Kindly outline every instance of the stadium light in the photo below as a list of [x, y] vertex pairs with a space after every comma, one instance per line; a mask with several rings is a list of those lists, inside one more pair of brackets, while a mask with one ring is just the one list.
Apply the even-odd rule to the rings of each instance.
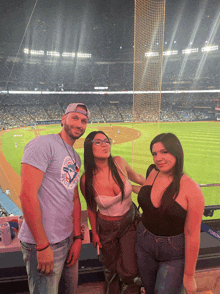
[[147, 52], [146, 54], [145, 52], [145, 57], [152, 57], [159, 56], [159, 52]]
[[178, 54], [178, 50], [167, 50], [169, 51], [164, 51], [163, 54], [165, 56], [174, 55]]
[[82, 58], [91, 58], [91, 54], [83, 53], [78, 52], [77, 55], [77, 57]]
[[198, 48], [189, 48], [182, 50], [182, 54], [189, 54], [198, 52]]
[[40, 50], [31, 50], [30, 53], [32, 55], [44, 55], [44, 51]]
[[94, 87], [94, 90], [107, 90], [109, 88], [107, 87]]
[[28, 48], [24, 48], [24, 50], [23, 50], [25, 54], [28, 54], [29, 53], [29, 49]]
[[60, 57], [60, 53], [56, 51], [47, 51], [47, 55], [50, 56]]
[[206, 46], [201, 48], [201, 52], [207, 52], [214, 51], [218, 50], [218, 46]]
[[62, 57], [74, 57], [77, 55], [73, 52], [71, 53], [69, 52], [63, 52], [62, 55]]

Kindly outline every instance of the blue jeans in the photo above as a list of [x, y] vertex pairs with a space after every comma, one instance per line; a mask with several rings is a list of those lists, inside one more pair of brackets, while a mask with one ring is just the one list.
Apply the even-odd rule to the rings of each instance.
[[141, 221], [138, 226], [136, 239], [135, 250], [137, 257], [138, 268], [146, 293], [147, 294], [180, 294], [183, 288], [183, 281], [185, 257], [185, 241], [184, 234], [179, 234], [181, 235], [167, 237], [154, 235], [145, 228]]
[[76, 293], [77, 286], [78, 280], [78, 262], [70, 267], [65, 267], [64, 265], [70, 248], [73, 242], [73, 238], [71, 234], [71, 236], [60, 242], [55, 244], [51, 244], [51, 248], [53, 249], [54, 253], [54, 267], [52, 275], [45, 275], [37, 271], [37, 259], [35, 245], [27, 243], [21, 241], [21, 249], [23, 254], [23, 258], [26, 266], [26, 270], [28, 275], [28, 281], [30, 294], [55, 294], [59, 293], [66, 294], [72, 294]]

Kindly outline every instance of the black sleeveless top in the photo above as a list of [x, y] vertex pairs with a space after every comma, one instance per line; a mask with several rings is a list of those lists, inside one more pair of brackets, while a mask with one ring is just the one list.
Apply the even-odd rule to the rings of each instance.
[[180, 234], [184, 232], [184, 228], [187, 211], [180, 206], [175, 200], [172, 205], [166, 209], [162, 215], [158, 210], [159, 209], [154, 207], [151, 201], [151, 191], [154, 183], [159, 173], [158, 173], [154, 180], [152, 186], [148, 185], [142, 187], [138, 195], [138, 202], [143, 211], [142, 218], [142, 222], [146, 229], [152, 233], [159, 236], [175, 236]]

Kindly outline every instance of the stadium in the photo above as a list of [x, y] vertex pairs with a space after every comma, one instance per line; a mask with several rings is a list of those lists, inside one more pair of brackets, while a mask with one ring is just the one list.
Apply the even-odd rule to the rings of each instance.
[[[184, 172], [200, 185], [204, 196], [206, 209], [203, 218], [203, 223], [220, 232], [219, 190], [220, 182], [220, 53], [220, 6], [218, 1], [178, 1], [178, 6], [174, 0], [146, 1], [134, 0], [124, 1], [101, 1], [74, 3], [66, 0], [61, 3], [57, 1], [13, 1], [9, 3], [5, 0], [2, 15], [1, 24], [2, 32], [0, 48], [0, 181], [1, 188], [0, 211], [2, 217], [22, 214], [18, 196], [21, 188], [20, 177], [21, 161], [25, 145], [36, 136], [59, 133], [61, 129], [61, 118], [68, 104], [81, 101], [87, 105], [91, 114], [85, 134], [74, 145], [82, 160], [81, 175], [84, 171], [83, 162], [83, 144], [85, 137], [93, 130], [103, 130], [113, 141], [111, 154], [122, 156], [136, 170], [144, 176], [149, 165], [153, 162], [149, 147], [151, 141], [158, 133], [171, 132], [177, 135], [183, 145], [184, 155]], [[201, 260], [211, 260], [209, 270], [219, 266], [218, 256], [220, 251], [220, 246], [214, 242], [214, 246], [201, 248]], [[86, 210], [85, 200], [80, 192], [82, 210]], [[137, 195], [133, 194], [133, 201], [137, 204]], [[6, 195], [7, 188], [11, 192]], [[207, 234], [207, 239], [213, 237]]]

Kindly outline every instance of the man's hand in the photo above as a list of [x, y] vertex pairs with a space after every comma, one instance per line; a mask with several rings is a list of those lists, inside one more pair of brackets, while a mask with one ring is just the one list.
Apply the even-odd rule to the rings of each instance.
[[44, 250], [40, 251], [37, 251], [37, 257], [38, 265], [37, 269], [43, 274], [48, 275], [52, 273], [54, 265], [54, 253], [51, 247], [50, 246]]
[[71, 247], [69, 251], [69, 252], [65, 265], [67, 267], [71, 266], [76, 263], [80, 256], [81, 250], [82, 240], [80, 239], [76, 239], [72, 246]]

